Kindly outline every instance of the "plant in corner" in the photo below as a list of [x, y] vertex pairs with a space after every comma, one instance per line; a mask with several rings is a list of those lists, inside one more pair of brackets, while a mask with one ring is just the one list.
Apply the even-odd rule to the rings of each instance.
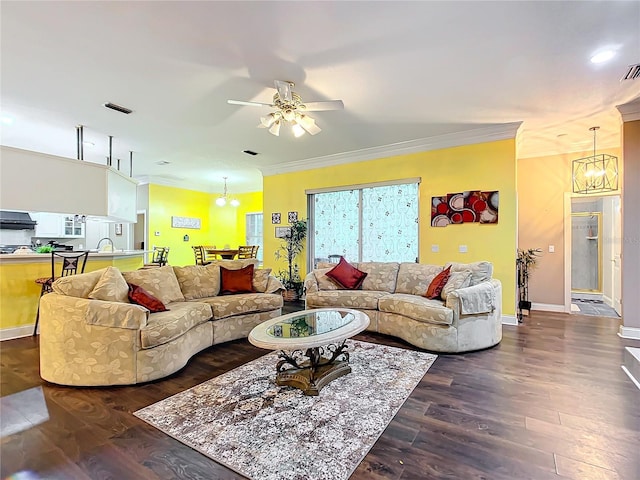
[[531, 303], [528, 297], [528, 286], [530, 270], [534, 268], [537, 262], [541, 249], [538, 248], [534, 249], [531, 248], [526, 250], [517, 249], [517, 258], [516, 262], [517, 270], [517, 285], [519, 293], [518, 314], [518, 319], [521, 323], [523, 315], [523, 310], [529, 312], [531, 308]]
[[283, 237], [281, 246], [274, 252], [276, 260], [284, 259], [287, 263], [287, 270], [280, 270], [275, 274], [282, 282], [287, 292], [285, 299], [290, 300], [295, 300], [302, 294], [303, 282], [299, 272], [299, 268], [295, 260], [298, 255], [302, 252], [307, 233], [307, 221], [302, 219], [291, 223], [288, 233]]

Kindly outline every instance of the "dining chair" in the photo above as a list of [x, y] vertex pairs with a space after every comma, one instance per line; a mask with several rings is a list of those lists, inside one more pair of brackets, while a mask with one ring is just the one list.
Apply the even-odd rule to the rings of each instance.
[[[41, 286], [41, 292], [40, 297], [48, 293], [52, 292], [52, 283], [58, 278], [77, 274], [78, 273], [84, 273], [89, 251], [85, 251], [77, 253], [64, 253], [63, 252], [51, 252], [51, 277], [41, 277], [36, 279], [35, 283]], [[55, 271], [56, 259], [61, 259], [61, 273], [57, 278], [55, 275]], [[39, 319], [39, 310], [40, 304], [38, 300], [38, 306], [33, 334], [33, 336], [37, 335], [37, 331]]]
[[140, 268], [144, 268], [161, 267], [167, 265], [168, 259], [168, 254], [171, 247], [159, 247], [155, 246], [157, 247], [153, 247], [152, 258], [151, 262], [145, 264]]
[[206, 260], [206, 255], [205, 250], [203, 246], [192, 246], [193, 250], [194, 250], [195, 260], [195, 264], [198, 265], [207, 265], [211, 263], [211, 262]]
[[238, 249], [237, 259], [242, 259], [257, 258], [257, 253], [259, 246], [256, 246], [250, 245], [248, 246], [239, 246]]

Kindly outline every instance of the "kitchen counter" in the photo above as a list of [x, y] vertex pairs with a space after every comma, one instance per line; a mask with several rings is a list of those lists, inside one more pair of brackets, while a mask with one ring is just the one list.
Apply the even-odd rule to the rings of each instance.
[[[51, 253], [34, 253], [22, 253], [4, 254], [0, 255], [0, 264], [9, 263], [17, 263], [47, 261], [49, 264], [51, 260]], [[112, 252], [89, 252], [88, 262], [92, 259], [105, 259], [129, 257], [139, 256], [153, 252], [145, 250], [116, 250]], [[81, 253], [80, 251], [62, 251], [56, 253], [67, 254]]]
[[[38, 277], [51, 277], [51, 253], [33, 253], [24, 254], [0, 254], [0, 340], [28, 335], [33, 331], [33, 326], [40, 295], [41, 286], [34, 282]], [[126, 250], [110, 252], [90, 252], [87, 261], [85, 269], [86, 273], [110, 266], [116, 267], [121, 271], [131, 271], [142, 267], [150, 252], [145, 250]], [[56, 275], [59, 275], [60, 262], [56, 262]], [[59, 252], [63, 253], [75, 253], [73, 252]]]

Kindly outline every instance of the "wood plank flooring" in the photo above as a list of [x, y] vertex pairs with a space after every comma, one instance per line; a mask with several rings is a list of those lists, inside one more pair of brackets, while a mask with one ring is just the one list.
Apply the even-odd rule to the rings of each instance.
[[[619, 479], [640, 480], [640, 392], [621, 370], [624, 346], [640, 346], [640, 342], [618, 338], [619, 319], [533, 311], [522, 326], [504, 326], [504, 341], [493, 349], [458, 355], [441, 355], [351, 477], [355, 479]], [[184, 369], [165, 379], [138, 386], [99, 388], [72, 388], [48, 384], [39, 378], [38, 339], [29, 337], [0, 343], [1, 426], [0, 477], [31, 473], [30, 479], [233, 479], [243, 478], [134, 417], [132, 412], [219, 375], [267, 353], [242, 340], [214, 346], [196, 355]], [[382, 335], [363, 332], [357, 339], [412, 349], [406, 342]], [[291, 311], [301, 305], [289, 305]]]

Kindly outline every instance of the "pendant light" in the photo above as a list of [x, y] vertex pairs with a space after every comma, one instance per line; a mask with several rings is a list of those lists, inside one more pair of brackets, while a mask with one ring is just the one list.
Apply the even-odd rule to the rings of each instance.
[[572, 187], [574, 193], [585, 194], [597, 194], [615, 191], [618, 189], [618, 172], [617, 157], [606, 154], [596, 154], [596, 132], [601, 127], [595, 126], [589, 129], [593, 134], [593, 155], [588, 157], [577, 159], [572, 162]]
[[240, 203], [237, 199], [233, 198], [229, 200], [228, 198], [227, 187], [227, 181], [228, 177], [224, 176], [226, 177], [223, 177], [224, 181], [224, 191], [223, 195], [217, 198], [215, 202], [217, 206], [224, 207], [228, 201], [230, 205], [234, 207], [239, 207]]

